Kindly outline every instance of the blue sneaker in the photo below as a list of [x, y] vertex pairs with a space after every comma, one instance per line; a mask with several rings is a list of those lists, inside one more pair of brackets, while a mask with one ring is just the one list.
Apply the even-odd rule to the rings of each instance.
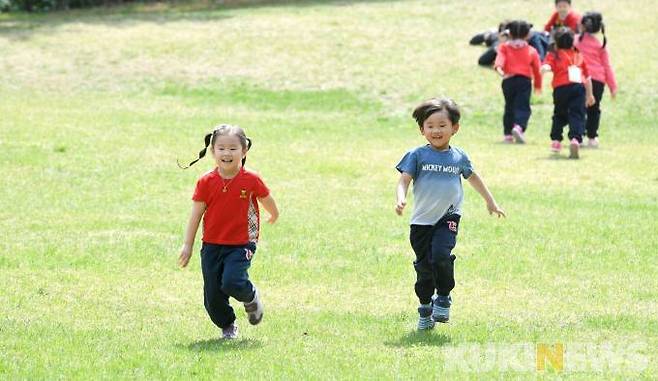
[[431, 314], [432, 316], [432, 307], [430, 304], [422, 305], [418, 308], [419, 315], [418, 330], [428, 330], [434, 328], [435, 323], [432, 319]]
[[431, 299], [433, 299], [432, 306], [432, 313], [431, 317], [434, 322], [447, 323], [449, 320], [449, 315], [451, 303], [452, 301], [451, 296], [446, 296], [436, 295]]

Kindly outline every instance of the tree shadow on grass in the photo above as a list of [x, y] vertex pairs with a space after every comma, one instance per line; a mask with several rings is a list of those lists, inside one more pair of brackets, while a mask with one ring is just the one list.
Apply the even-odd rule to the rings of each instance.
[[26, 13], [22, 12], [11, 14], [0, 21], [0, 36], [15, 40], [25, 40], [31, 38], [34, 33], [48, 33], [63, 25], [74, 23], [79, 24], [103, 25], [114, 28], [130, 27], [138, 23], [148, 22], [158, 24], [183, 21], [206, 22], [214, 22], [235, 17], [226, 11], [244, 9], [255, 9], [263, 7], [292, 8], [299, 8], [315, 6], [345, 7], [361, 3], [390, 3], [399, 2], [404, 0], [252, 0], [192, 0], [186, 1], [131, 3], [106, 7], [95, 7], [47, 13]]
[[433, 346], [440, 347], [450, 343], [452, 339], [444, 333], [436, 333], [432, 331], [418, 331], [414, 330], [407, 333], [395, 341], [388, 341], [383, 344], [393, 347], [406, 347], [429, 346]]
[[196, 352], [204, 352], [208, 351], [213, 352], [228, 351], [250, 349], [257, 349], [263, 347], [262, 341], [249, 338], [227, 340], [225, 339], [217, 338], [215, 339], [198, 340], [188, 344], [177, 344], [177, 347]]

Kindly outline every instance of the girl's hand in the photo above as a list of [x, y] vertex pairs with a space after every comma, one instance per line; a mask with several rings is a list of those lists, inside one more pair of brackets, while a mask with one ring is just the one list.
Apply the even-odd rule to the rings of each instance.
[[187, 266], [189, 262], [191, 256], [192, 250], [192, 246], [185, 243], [181, 249], [181, 251], [179, 257], [178, 263], [181, 268], [183, 268]]
[[610, 95], [611, 95], [611, 99], [615, 100], [616, 98], [616, 90], [615, 92], [611, 92]]
[[587, 97], [586, 106], [588, 107], [593, 106], [596, 102], [595, 97], [593, 95], [589, 95], [591, 96]]
[[493, 203], [489, 203], [486, 205], [490, 215], [491, 215], [495, 213], [499, 218], [502, 217], [506, 217], [506, 215], [504, 211], [494, 202]]
[[395, 209], [397, 215], [401, 216], [406, 205], [406, 200], [404, 199], [400, 200], [399, 199]]

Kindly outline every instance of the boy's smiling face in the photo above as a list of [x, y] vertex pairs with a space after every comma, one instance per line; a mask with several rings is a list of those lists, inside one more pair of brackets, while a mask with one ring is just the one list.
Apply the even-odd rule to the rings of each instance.
[[423, 126], [421, 128], [421, 134], [425, 137], [432, 147], [438, 150], [445, 150], [449, 148], [449, 143], [451, 138], [459, 129], [459, 124], [453, 124], [449, 117], [448, 111], [439, 111], [432, 114], [423, 122]]
[[569, 12], [571, 7], [570, 3], [567, 1], [559, 1], [556, 5], [556, 10], [558, 14], [560, 19], [563, 20], [565, 19]]

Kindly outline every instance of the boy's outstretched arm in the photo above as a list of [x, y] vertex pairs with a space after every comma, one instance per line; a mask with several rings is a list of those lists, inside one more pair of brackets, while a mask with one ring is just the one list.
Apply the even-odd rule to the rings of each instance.
[[490, 214], [496, 213], [500, 217], [506, 217], [505, 213], [497, 204], [492, 195], [478, 174], [474, 172], [468, 179], [468, 181], [473, 188], [479, 193], [486, 202], [488, 210]]
[[203, 215], [206, 209], [206, 203], [194, 200], [192, 210], [185, 233], [184, 243], [180, 253], [179, 260], [178, 262], [180, 267], [186, 267], [190, 259], [197, 230]]
[[271, 195], [266, 196], [268, 197], [260, 198], [258, 200], [263, 206], [266, 211], [270, 214], [270, 217], [267, 222], [271, 224], [275, 223], [279, 216], [279, 212], [275, 201]]
[[406, 205], [406, 197], [409, 186], [412, 178], [409, 174], [402, 172], [400, 176], [396, 190], [397, 201], [395, 210], [397, 214], [401, 216], [404, 208]]

